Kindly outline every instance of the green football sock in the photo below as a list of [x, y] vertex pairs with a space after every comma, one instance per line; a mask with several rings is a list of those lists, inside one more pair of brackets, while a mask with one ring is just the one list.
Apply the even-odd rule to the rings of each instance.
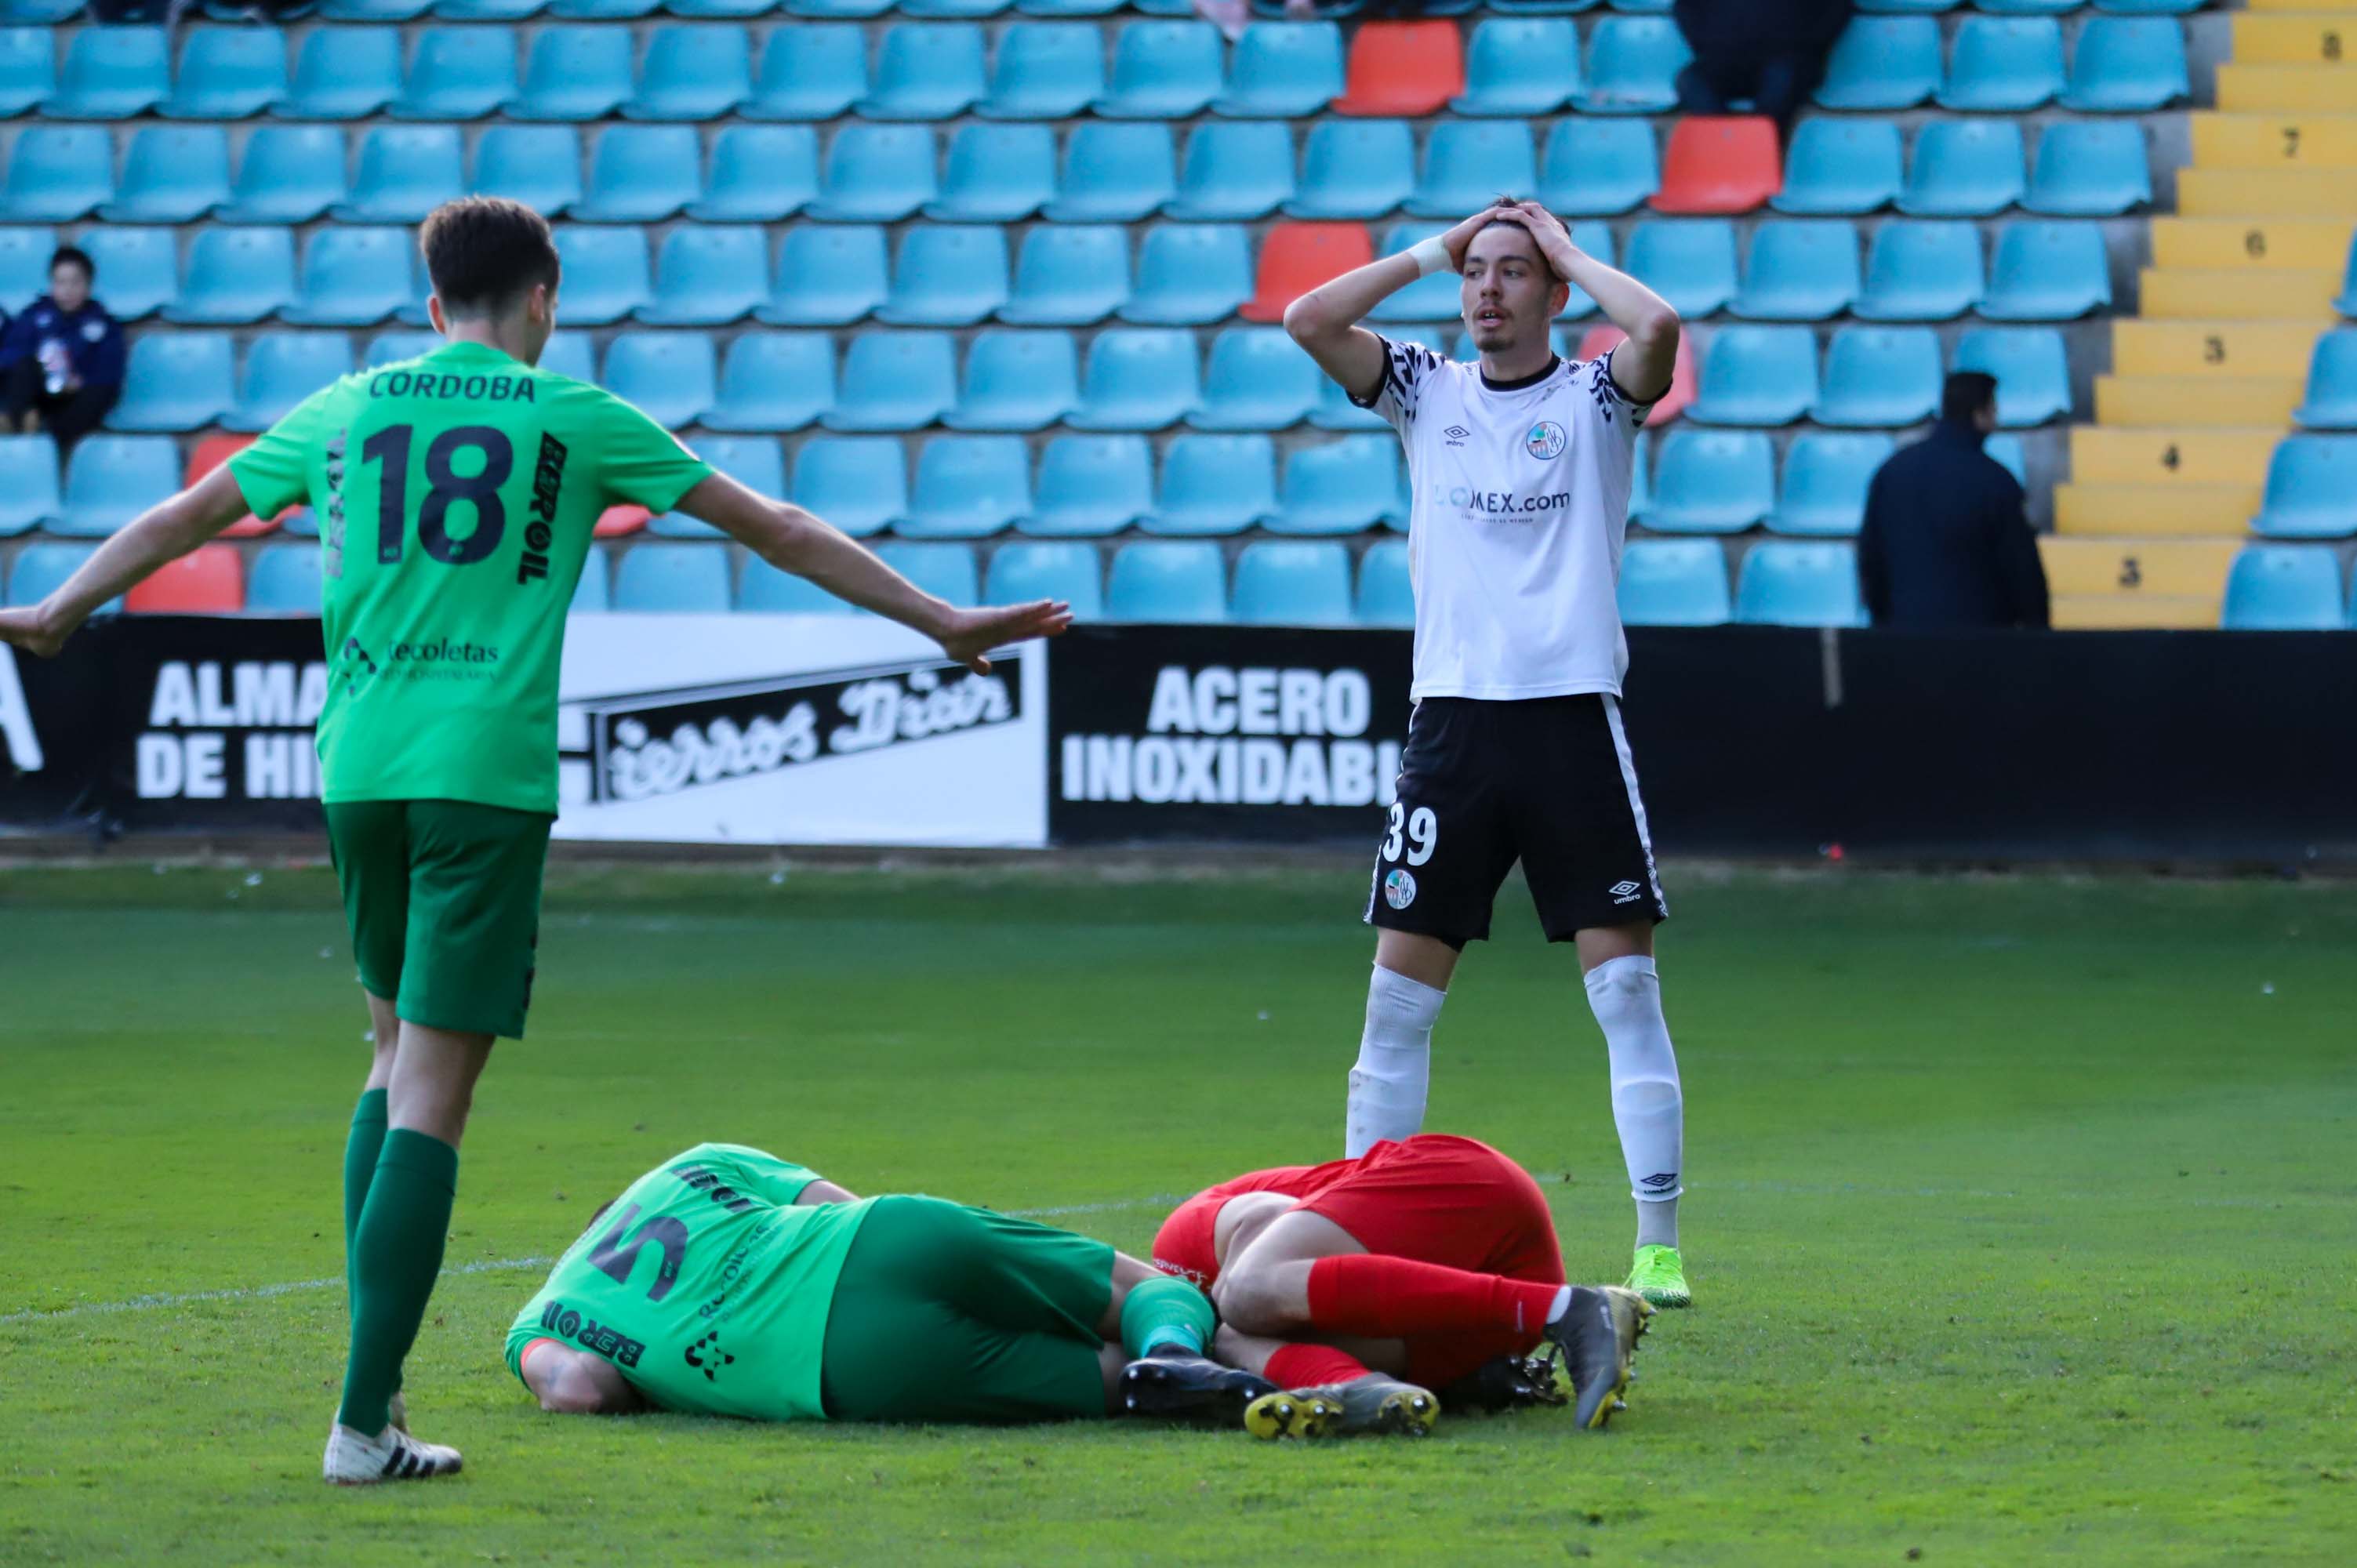
[[457, 1151], [448, 1144], [406, 1128], [388, 1132], [354, 1238], [351, 1264], [354, 1296], [351, 1347], [338, 1421], [371, 1436], [386, 1427], [390, 1395], [399, 1386], [402, 1364], [414, 1341], [440, 1269], [455, 1195]]
[[387, 1131], [387, 1090], [382, 1088], [364, 1090], [355, 1109], [346, 1147], [344, 1164], [344, 1210], [349, 1311], [357, 1313], [358, 1294], [353, 1261], [355, 1237]]
[[1180, 1348], [1189, 1353], [1201, 1355], [1217, 1321], [1213, 1308], [1201, 1291], [1185, 1279], [1165, 1276], [1142, 1283], [1129, 1290], [1122, 1307], [1120, 1327], [1125, 1352], [1134, 1359], [1150, 1355], [1166, 1347]]

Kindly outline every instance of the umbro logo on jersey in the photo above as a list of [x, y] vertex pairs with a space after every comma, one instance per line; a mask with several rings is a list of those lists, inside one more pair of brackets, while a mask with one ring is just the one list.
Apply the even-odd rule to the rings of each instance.
[[1617, 904], [1623, 904], [1634, 901], [1642, 891], [1641, 884], [1629, 880], [1623, 880], [1613, 885], [1608, 891]]
[[1452, 447], [1462, 447], [1469, 437], [1470, 432], [1461, 425], [1453, 424], [1444, 429], [1443, 434], [1447, 440], [1447, 445]]

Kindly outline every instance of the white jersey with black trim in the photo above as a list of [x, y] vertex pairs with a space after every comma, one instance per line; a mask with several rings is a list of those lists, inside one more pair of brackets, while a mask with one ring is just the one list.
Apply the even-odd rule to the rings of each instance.
[[1636, 436], [1650, 406], [1630, 401], [1609, 376], [1610, 354], [1577, 363], [1559, 360], [1529, 381], [1490, 385], [1477, 364], [1448, 360], [1419, 344], [1383, 339], [1386, 371], [1372, 400], [1353, 400], [1383, 415], [1402, 437], [1411, 490], [1410, 562], [1415, 609], [1412, 695], [1512, 700], [1580, 693], [1620, 693], [1628, 657], [1617, 605], [1617, 582], [1631, 489]]

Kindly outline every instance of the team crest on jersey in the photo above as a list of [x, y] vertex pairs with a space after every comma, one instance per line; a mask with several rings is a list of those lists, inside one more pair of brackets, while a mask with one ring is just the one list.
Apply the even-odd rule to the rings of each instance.
[[1533, 456], [1544, 460], [1554, 459], [1563, 453], [1567, 444], [1567, 437], [1563, 426], [1553, 420], [1540, 422], [1532, 427], [1525, 437], [1526, 449]]
[[1388, 873], [1383, 883], [1383, 890], [1386, 902], [1395, 910], [1405, 909], [1416, 897], [1417, 886], [1413, 874], [1404, 868], [1395, 868]]

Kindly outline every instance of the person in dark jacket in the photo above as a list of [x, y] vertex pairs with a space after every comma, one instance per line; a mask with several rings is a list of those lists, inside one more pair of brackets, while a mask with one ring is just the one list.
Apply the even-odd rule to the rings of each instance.
[[1853, 0], [1674, 0], [1674, 16], [1695, 58], [1677, 78], [1681, 107], [1690, 113], [1726, 114], [1738, 102], [1747, 102], [1785, 131], [1822, 81], [1830, 50], [1850, 17]]
[[87, 253], [70, 245], [56, 251], [49, 268], [50, 293], [29, 305], [0, 336], [0, 408], [11, 430], [47, 429], [63, 456], [78, 439], [97, 427], [121, 396], [126, 359], [122, 328], [91, 295], [95, 266]]
[[1914, 628], [2005, 627], [2046, 628], [2050, 618], [2049, 589], [2038, 549], [2024, 511], [2024, 491], [2009, 471], [1982, 449], [1986, 436], [1996, 426], [1996, 380], [1983, 372], [1952, 374], [1944, 384], [1942, 416], [1927, 439], [1898, 451], [1881, 466], [1870, 483], [1857, 552], [1862, 597], [1874, 626]]

